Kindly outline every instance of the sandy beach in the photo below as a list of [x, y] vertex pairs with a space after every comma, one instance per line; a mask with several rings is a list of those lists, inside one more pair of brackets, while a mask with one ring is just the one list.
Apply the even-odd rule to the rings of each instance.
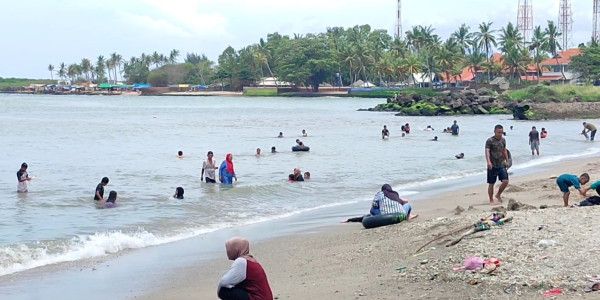
[[[504, 208], [511, 199], [532, 207], [506, 213], [515, 219], [507, 224], [474, 234], [452, 247], [445, 246], [456, 234], [441, 238], [415, 255], [416, 250], [429, 241], [460, 228], [464, 228], [489, 215], [492, 207], [487, 203], [486, 186], [482, 185], [413, 202], [414, 210], [420, 216], [415, 220], [377, 229], [366, 230], [359, 224], [333, 224], [318, 231], [270, 240], [253, 246], [252, 251], [267, 271], [272, 289], [277, 299], [482, 299], [543, 298], [543, 293], [553, 288], [562, 289], [561, 299], [575, 298], [598, 299], [600, 292], [585, 293], [584, 289], [592, 284], [595, 276], [600, 275], [600, 261], [595, 255], [599, 250], [600, 238], [594, 234], [594, 228], [600, 225], [600, 220], [592, 215], [600, 213], [600, 207], [562, 208], [561, 195], [555, 184], [555, 176], [565, 173], [589, 172], [593, 180], [599, 178], [598, 163], [589, 162], [598, 157], [592, 157], [584, 161], [560, 163], [534, 174], [512, 178], [511, 183], [504, 196]], [[216, 282], [231, 263], [224, 258], [200, 265], [192, 265], [173, 274], [165, 274], [164, 284], [142, 299], [216, 299]], [[454, 271], [469, 256], [500, 259], [501, 265], [491, 273]], [[577, 195], [572, 193], [572, 203], [583, 200]], [[456, 214], [456, 206], [464, 208], [464, 212]]]

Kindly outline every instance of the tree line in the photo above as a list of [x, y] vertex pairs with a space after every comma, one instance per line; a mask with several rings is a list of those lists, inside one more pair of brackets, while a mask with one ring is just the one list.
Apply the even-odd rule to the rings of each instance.
[[[531, 40], [526, 42], [516, 26], [512, 23], [495, 30], [492, 22], [483, 22], [473, 29], [463, 24], [444, 40], [436, 32], [432, 26], [413, 26], [402, 39], [393, 38], [384, 30], [374, 30], [368, 25], [358, 25], [350, 28], [332, 27], [321, 33], [289, 36], [276, 33], [269, 34], [256, 43], [236, 50], [229, 45], [214, 63], [203, 54], [187, 53], [182, 64], [179, 60], [180, 52], [174, 49], [167, 55], [157, 53], [145, 54], [125, 60], [116, 52], [106, 57], [98, 56], [94, 65], [87, 57], [77, 63], [66, 65], [62, 62], [56, 69], [53, 64], [48, 66], [51, 76], [57, 75], [61, 80], [101, 82], [116, 82], [121, 79], [131, 83], [147, 82], [157, 86], [180, 83], [187, 83], [207, 85], [213, 84], [233, 90], [239, 90], [244, 86], [254, 85], [265, 77], [276, 77], [281, 81], [289, 82], [297, 86], [311, 87], [315, 90], [324, 83], [335, 85], [348, 85], [358, 80], [368, 81], [383, 86], [399, 82], [416, 84], [415, 74], [421, 74], [431, 81], [436, 76], [459, 78], [465, 68], [486, 75], [476, 77], [477, 81], [488, 81], [498, 76], [504, 76], [513, 81], [520, 81], [522, 75], [526, 74], [529, 66], [535, 65], [538, 75], [542, 72], [541, 61], [556, 56], [561, 49], [560, 42], [561, 34], [554, 22], [548, 21], [545, 27], [538, 26], [534, 29]], [[502, 64], [490, 59], [493, 51], [500, 51], [503, 56]]]

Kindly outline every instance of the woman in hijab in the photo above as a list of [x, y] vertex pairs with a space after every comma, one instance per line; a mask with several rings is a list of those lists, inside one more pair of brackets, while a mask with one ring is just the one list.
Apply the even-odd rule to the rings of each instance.
[[236, 237], [227, 241], [225, 245], [228, 259], [234, 261], [230, 268], [223, 276], [219, 282], [218, 287], [218, 297], [225, 300], [232, 299], [267, 300], [272, 300], [273, 296], [265, 271], [252, 255], [249, 254], [249, 243], [247, 239]]
[[226, 159], [222, 163], [219, 168], [219, 176], [221, 183], [230, 185], [233, 184], [233, 180], [234, 178], [237, 182], [237, 178], [235, 174], [233, 162], [233, 157], [231, 153], [230, 153], [226, 155]]
[[[379, 192], [375, 196], [372, 202], [372, 206], [370, 210], [370, 215], [374, 216], [377, 215], [381, 215], [399, 213], [404, 213], [406, 216], [406, 220], [415, 219], [418, 215], [411, 215], [412, 207], [407, 201], [399, 197], [399, 194], [395, 191], [392, 188], [389, 184], [384, 184]], [[350, 218], [345, 222], [362, 222], [363, 217], [358, 217], [356, 218]]]

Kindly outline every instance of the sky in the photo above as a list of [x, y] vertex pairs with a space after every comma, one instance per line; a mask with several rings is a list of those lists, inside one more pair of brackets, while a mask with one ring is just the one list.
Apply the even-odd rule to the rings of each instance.
[[[184, 55], [189, 52], [204, 53], [214, 61], [228, 45], [238, 49], [257, 42], [262, 37], [274, 32], [290, 35], [323, 32], [328, 27], [338, 26], [349, 27], [368, 23], [373, 29], [384, 29], [394, 33], [396, 1], [392, 0], [200, 0], [48, 0], [41, 1], [25, 0], [0, 0], [0, 24], [2, 39], [0, 43], [0, 77], [50, 78], [48, 65], [78, 63], [85, 57], [95, 61], [97, 56], [117, 52], [125, 58], [155, 51], [166, 54], [172, 49], [178, 49]], [[441, 37], [445, 38], [463, 23], [475, 30], [478, 24], [485, 21], [492, 21], [496, 30], [510, 22], [516, 23], [518, 0], [403, 0], [403, 32], [415, 25], [431, 25]], [[572, 0], [573, 20], [573, 46], [590, 40], [592, 25], [592, 0]], [[547, 20], [558, 21], [559, 0], [530, 0], [533, 5], [535, 25], [545, 26]]]

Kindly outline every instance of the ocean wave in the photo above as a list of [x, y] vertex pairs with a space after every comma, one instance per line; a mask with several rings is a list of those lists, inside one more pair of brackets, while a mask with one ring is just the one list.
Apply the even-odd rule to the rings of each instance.
[[255, 224], [274, 220], [287, 218], [295, 215], [326, 208], [351, 204], [364, 200], [363, 198], [341, 202], [325, 204], [315, 207], [302, 209], [273, 216], [268, 216], [232, 223], [225, 223], [215, 224], [200, 228], [187, 228], [180, 230], [179, 234], [162, 236], [156, 235], [141, 228], [135, 231], [129, 232], [118, 231], [98, 232], [91, 235], [80, 235], [68, 240], [50, 241], [28, 244], [13, 245], [0, 248], [0, 276], [11, 274], [43, 266], [104, 256], [130, 249], [137, 249], [169, 243], [194, 237], [222, 229]]

